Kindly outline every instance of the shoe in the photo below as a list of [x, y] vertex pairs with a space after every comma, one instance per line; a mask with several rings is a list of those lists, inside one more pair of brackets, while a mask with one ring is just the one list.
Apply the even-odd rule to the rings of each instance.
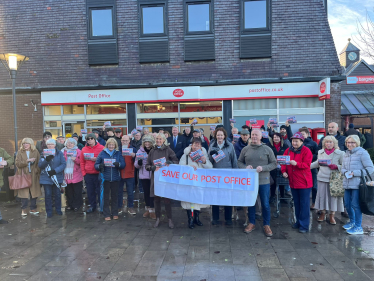
[[320, 212], [322, 213], [318, 216], [317, 220], [318, 222], [322, 222], [325, 221], [326, 217], [325, 212]]
[[299, 225], [296, 223], [292, 225], [292, 228], [295, 229], [299, 229]]
[[72, 211], [74, 209], [71, 207], [66, 207], [65, 210], [68, 211]]
[[113, 216], [113, 220], [118, 220], [119, 217], [117, 216]]
[[351, 235], [360, 235], [364, 234], [364, 232], [362, 228], [363, 227], [355, 227], [357, 226], [350, 228], [352, 229], [347, 230], [347, 233]]
[[0, 224], [8, 224], [8, 221], [1, 219], [0, 222]]
[[336, 225], [336, 221], [335, 220], [334, 215], [330, 214], [329, 215], [329, 223], [332, 225]]
[[202, 224], [199, 218], [200, 212], [200, 211], [195, 210], [194, 213], [194, 215], [193, 219], [195, 224], [199, 226], [203, 226], [203, 222]]
[[87, 209], [86, 213], [91, 213], [95, 212], [96, 209], [91, 207], [88, 209]]
[[106, 217], [105, 220], [106, 221], [110, 221], [112, 219], [110, 217]]
[[118, 213], [119, 215], [123, 213], [122, 209], [118, 209]]
[[[194, 227], [194, 217], [193, 219], [191, 210], [185, 210], [187, 211], [188, 221], [188, 227], [191, 229], [195, 228]], [[195, 216], [195, 211], [194, 214]]]
[[310, 206], [310, 210], [315, 210], [315, 204], [313, 204]]
[[30, 210], [30, 214], [37, 215], [39, 214], [39, 212], [35, 210]]
[[225, 223], [225, 225], [229, 226], [233, 225], [233, 224], [232, 220], [226, 220]]
[[251, 232], [255, 229], [255, 225], [251, 223], [250, 222], [244, 230], [244, 233], [248, 233], [247, 234]]
[[149, 211], [149, 217], [154, 220], [156, 220], [156, 216], [154, 208], [150, 208]]
[[128, 207], [128, 213], [131, 215], [136, 215], [136, 213], [134, 209], [135, 208], [130, 207], [129, 209]]
[[218, 225], [219, 223], [219, 221], [217, 220], [212, 220], [212, 225]]
[[261, 221], [262, 221], [262, 215], [260, 215], [256, 214], [255, 217], [256, 220]]
[[347, 218], [349, 218], [349, 216], [347, 212], [341, 212], [341, 216]]
[[174, 225], [171, 219], [168, 219], [169, 228], [172, 229], [174, 228]]
[[356, 225], [354, 223], [348, 222], [347, 224], [343, 226], [343, 229], [348, 230], [354, 227]]
[[22, 216], [27, 216], [28, 215], [27, 212], [22, 211], [22, 215], [21, 213]]
[[299, 229], [299, 233], [307, 233], [308, 231], [304, 229]]
[[156, 218], [156, 221], [153, 227], [156, 228], [159, 226], [160, 220], [159, 218]]
[[265, 236], [270, 237], [274, 236], [273, 235], [273, 234], [269, 225], [265, 225], [263, 228], [265, 235]]

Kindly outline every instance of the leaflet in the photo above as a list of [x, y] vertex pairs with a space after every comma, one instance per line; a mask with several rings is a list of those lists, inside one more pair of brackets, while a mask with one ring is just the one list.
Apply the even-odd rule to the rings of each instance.
[[212, 155], [212, 156], [216, 163], [217, 163], [222, 160], [222, 159], [226, 157], [226, 156], [222, 150], [221, 150], [216, 154]]
[[279, 155], [281, 156], [277, 156], [277, 163], [280, 165], [290, 165], [290, 156]]
[[137, 125], [136, 130], [142, 131], [143, 129], [143, 127], [142, 126], [138, 126]]
[[233, 134], [233, 141], [236, 142], [239, 140], [240, 136], [239, 134]]
[[251, 125], [257, 124], [257, 119], [255, 118], [251, 119], [250, 120], [250, 124], [253, 124]]
[[191, 124], [193, 125], [198, 123], [197, 119], [194, 119]]
[[134, 136], [139, 132], [135, 129], [134, 128], [131, 132], [131, 135]]
[[331, 159], [319, 159], [318, 162], [320, 166], [327, 166], [332, 164], [332, 163]]
[[43, 155], [46, 156], [52, 155], [55, 156], [55, 154], [56, 150], [54, 149], [43, 149]]
[[106, 121], [105, 123], [104, 121], [104, 126], [109, 127], [111, 127], [111, 121]]
[[84, 159], [86, 160], [90, 160], [94, 158], [94, 153], [84, 153]]
[[236, 120], [234, 119], [229, 119], [230, 123], [236, 123]]
[[87, 134], [87, 129], [81, 129], [81, 134]]
[[274, 128], [277, 127], [279, 127], [279, 124], [278, 123], [274, 123], [270, 125]]
[[67, 156], [70, 157], [76, 157], [77, 155], [77, 151], [75, 150], [67, 150]]
[[131, 155], [133, 152], [133, 148], [122, 148], [122, 155], [125, 156], [131, 156]]
[[190, 153], [190, 159], [191, 157], [192, 161], [197, 162], [203, 162], [199, 159], [204, 156], [203, 151], [202, 153], [201, 149], [198, 150]]
[[262, 134], [262, 138], [269, 138], [269, 134], [268, 131], [263, 131]]
[[107, 167], [114, 167], [113, 163], [117, 160], [115, 159], [111, 159], [111, 158], [109, 159], [104, 159], [104, 165]]
[[289, 124], [293, 124], [297, 123], [296, 117], [294, 116], [290, 116], [292, 117], [287, 117], [287, 120]]
[[162, 167], [166, 165], [166, 159], [164, 156], [163, 158], [157, 159], [153, 161], [154, 165], [157, 167]]
[[269, 124], [278, 124], [277, 118], [269, 118]]
[[353, 175], [349, 173], [352, 173], [350, 172], [346, 172], [345, 175], [346, 178], [349, 179], [353, 177]]
[[213, 130], [213, 132], [216, 128], [216, 126], [210, 126], [210, 130]]
[[148, 154], [146, 152], [140, 153], [142, 152], [138, 152], [137, 154], [136, 152], [136, 158], [139, 159], [146, 160], [148, 158]]

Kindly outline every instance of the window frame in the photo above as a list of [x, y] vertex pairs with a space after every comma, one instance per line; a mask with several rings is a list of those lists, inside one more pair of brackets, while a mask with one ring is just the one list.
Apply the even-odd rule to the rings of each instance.
[[[240, 21], [241, 27], [241, 34], [249, 34], [257, 33], [270, 32], [271, 30], [271, 0], [241, 0], [241, 17]], [[245, 3], [248, 2], [254, 2], [256, 1], [266, 1], [266, 27], [256, 28], [245, 28]]]
[[[96, 6], [89, 6], [87, 7], [88, 11], [88, 39], [91, 40], [116, 39], [117, 37], [116, 14], [116, 10], [114, 5], [108, 5], [102, 6], [98, 5]], [[107, 9], [111, 9], [112, 15], [112, 35], [100, 36], [93, 36], [92, 17], [92, 10], [105, 10]]]
[[[154, 37], [163, 37], [168, 36], [168, 31], [167, 2], [161, 1], [154, 2], [144, 1], [140, 1], [139, 4], [139, 34], [141, 38]], [[144, 34], [143, 31], [143, 8], [146, 7], [163, 7], [163, 22], [164, 32], [162, 33], [152, 33]]]
[[[184, 3], [184, 23], [185, 35], [209, 35], [214, 34], [214, 0], [185, 0]], [[191, 5], [200, 5], [203, 4], [209, 4], [209, 24], [210, 28], [209, 31], [189, 31], [188, 28], [188, 23], [189, 25], [188, 18], [188, 6]]]

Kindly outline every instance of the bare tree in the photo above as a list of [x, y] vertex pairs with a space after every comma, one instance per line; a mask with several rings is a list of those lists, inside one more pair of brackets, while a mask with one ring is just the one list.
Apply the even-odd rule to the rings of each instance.
[[357, 33], [358, 33], [354, 38], [355, 43], [359, 46], [365, 57], [370, 57], [374, 62], [374, 22], [368, 12], [366, 12], [366, 18], [364, 22], [361, 22], [358, 18], [357, 23]]

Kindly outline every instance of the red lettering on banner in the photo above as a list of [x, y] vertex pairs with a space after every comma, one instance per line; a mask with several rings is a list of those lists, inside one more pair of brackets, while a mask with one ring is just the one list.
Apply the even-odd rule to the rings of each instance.
[[173, 91], [173, 95], [178, 98], [183, 96], [184, 95], [184, 91], [181, 89], [176, 89]]
[[166, 172], [166, 170], [162, 170], [162, 176], [164, 177], [179, 178], [179, 172], [175, 172], [169, 171]]

